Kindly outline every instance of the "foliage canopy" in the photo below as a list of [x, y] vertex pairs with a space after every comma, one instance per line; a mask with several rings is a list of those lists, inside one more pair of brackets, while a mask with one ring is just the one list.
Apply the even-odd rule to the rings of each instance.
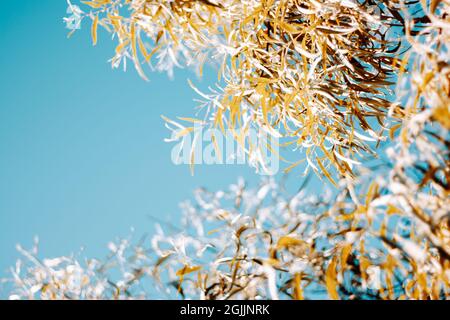
[[[205, 126], [223, 128], [257, 128], [283, 139], [283, 145], [301, 147], [305, 158], [293, 163], [289, 169], [301, 163], [335, 183], [338, 189], [316, 196], [303, 188], [293, 196], [287, 196], [272, 179], [265, 180], [255, 189], [248, 188], [242, 181], [225, 191], [211, 192], [202, 189], [195, 192], [195, 204], [184, 203], [182, 230], [171, 234], [161, 229], [151, 240], [133, 245], [126, 240], [110, 245], [111, 257], [105, 261], [90, 260], [80, 264], [74, 256], [39, 261], [36, 251], [24, 251], [26, 267], [19, 262], [13, 272], [15, 288], [11, 298], [150, 298], [153, 294], [144, 283], [151, 280], [170, 298], [235, 299], [315, 298], [324, 295], [333, 299], [448, 299], [450, 270], [450, 155], [450, 2], [446, 0], [417, 1], [351, 0], [266, 0], [222, 1], [94, 0], [85, 2], [86, 10], [70, 4], [72, 16], [66, 19], [67, 24], [92, 19], [92, 38], [95, 45], [99, 25], [111, 33], [118, 43], [112, 62], [113, 68], [130, 61], [144, 79], [143, 65], [172, 74], [174, 67], [193, 66], [200, 74], [206, 61], [218, 62], [218, 87], [208, 93], [197, 92], [204, 98], [202, 119], [184, 119], [187, 123], [199, 120]], [[376, 146], [383, 140], [390, 140], [386, 153], [390, 160], [383, 160], [378, 168], [367, 169], [360, 163], [377, 154]], [[121, 271], [115, 281], [112, 270]]]

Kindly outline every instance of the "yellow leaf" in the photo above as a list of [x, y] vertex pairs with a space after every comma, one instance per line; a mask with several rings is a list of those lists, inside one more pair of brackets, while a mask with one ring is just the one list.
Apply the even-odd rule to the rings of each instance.
[[372, 201], [378, 194], [378, 185], [375, 181], [373, 182], [372, 182], [368, 189], [365, 202], [366, 209], [367, 209]]
[[205, 122], [203, 121], [198, 119], [187, 117], [176, 117], [179, 119], [183, 121], [191, 122], [194, 123], [198, 123], [202, 124]]
[[177, 138], [182, 137], [188, 134], [194, 130], [194, 128], [192, 127], [189, 127], [185, 128], [177, 132], [176, 135]]
[[96, 15], [93, 21], [91, 32], [92, 40], [94, 47], [97, 43], [97, 38], [98, 20], [98, 16]]
[[301, 275], [300, 273], [296, 273], [294, 279], [294, 298], [297, 300], [303, 300], [303, 291], [301, 285]]
[[337, 188], [338, 186], [336, 182], [334, 180], [330, 174], [323, 165], [318, 157], [316, 159], [319, 166], [322, 171], [322, 172], [333, 185]]
[[299, 245], [303, 243], [303, 241], [298, 239], [286, 236], [283, 236], [285, 237], [281, 237], [278, 241], [277, 246], [278, 249], [293, 246]]
[[395, 134], [395, 133], [402, 125], [401, 123], [399, 124], [394, 125], [390, 128], [389, 132], [389, 136], [393, 141]]
[[390, 204], [388, 204], [386, 212], [388, 214], [395, 214], [400, 212], [402, 211], [398, 208]]
[[328, 267], [326, 271], [325, 280], [328, 293], [331, 299], [335, 300], [339, 300], [339, 295], [337, 291], [337, 282], [336, 267], [336, 263], [335, 256], [330, 262]]
[[177, 276], [181, 277], [187, 274], [197, 271], [201, 269], [201, 266], [192, 266], [185, 265], [183, 268], [179, 269], [176, 273]]

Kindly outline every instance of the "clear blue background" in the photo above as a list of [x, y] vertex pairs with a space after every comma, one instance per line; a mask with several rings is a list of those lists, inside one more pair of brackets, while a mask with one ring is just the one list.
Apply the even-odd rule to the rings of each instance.
[[85, 255], [103, 257], [107, 252], [106, 245], [112, 238], [129, 236], [131, 227], [135, 227], [137, 235], [151, 231], [155, 222], [149, 215], [177, 224], [179, 215], [178, 203], [191, 197], [193, 188], [204, 186], [212, 189], [225, 188], [240, 176], [255, 184], [260, 178], [247, 166], [196, 166], [195, 176], [191, 176], [188, 166], [174, 166], [169, 158], [172, 146], [162, 140], [170, 135], [160, 116], [193, 116], [196, 94], [188, 87], [187, 78], [194, 79], [200, 87], [213, 83], [215, 76], [209, 75], [201, 81], [190, 71], [178, 70], [173, 81], [164, 74], [149, 73], [151, 83], [143, 82], [132, 68], [125, 73], [119, 70], [112, 70], [107, 61], [113, 54], [114, 44], [105, 32], [99, 32], [99, 45], [92, 47], [90, 37], [90, 25], [86, 24], [69, 40], [62, 21], [67, 5], [64, 0], [1, 0], [0, 6], [0, 278], [7, 276], [7, 270], [19, 256], [15, 248], [17, 242], [30, 248], [34, 235], [40, 238], [40, 252], [42, 256], [54, 256], [75, 253], [85, 246]]

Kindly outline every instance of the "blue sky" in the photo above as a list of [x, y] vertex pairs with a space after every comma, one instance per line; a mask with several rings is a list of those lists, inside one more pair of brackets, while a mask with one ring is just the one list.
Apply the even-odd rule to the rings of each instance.
[[[212, 189], [223, 188], [241, 176], [255, 182], [259, 178], [246, 166], [199, 166], [192, 177], [187, 166], [174, 166], [170, 160], [171, 145], [162, 140], [170, 135], [160, 116], [193, 115], [195, 93], [188, 87], [187, 78], [195, 79], [195, 74], [181, 69], [172, 81], [164, 74], [149, 73], [151, 82], [142, 81], [132, 69], [125, 73], [119, 70], [112, 70], [107, 61], [113, 53], [113, 44], [106, 33], [99, 33], [99, 46], [91, 47], [88, 24], [69, 40], [62, 21], [66, 8], [66, 2], [62, 0], [0, 1], [0, 39], [2, 48], [0, 55], [0, 277], [5, 276], [7, 268], [13, 265], [18, 256], [15, 246], [18, 242], [30, 248], [34, 236], [39, 235], [42, 256], [63, 255], [78, 251], [83, 245], [88, 256], [101, 256], [106, 255], [106, 243], [117, 236], [128, 236], [131, 227], [135, 227], [137, 235], [152, 230], [153, 223], [148, 214], [177, 223], [179, 202], [190, 197], [193, 189], [200, 186], [206, 186]], [[202, 84], [208, 84], [208, 79], [204, 79]]]

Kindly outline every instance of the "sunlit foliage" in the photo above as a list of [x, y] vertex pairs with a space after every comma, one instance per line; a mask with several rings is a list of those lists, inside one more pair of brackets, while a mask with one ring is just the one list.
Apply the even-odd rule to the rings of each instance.
[[305, 153], [295, 164], [306, 163], [306, 167], [326, 176], [332, 180], [329, 170], [337, 170], [340, 176], [353, 176], [352, 168], [363, 156], [376, 155], [372, 148], [385, 139], [385, 133], [390, 124], [404, 118], [403, 107], [392, 103], [392, 86], [395, 82], [395, 73], [402, 67], [398, 54], [402, 43], [399, 35], [404, 25], [401, 1], [312, 0], [308, 1], [247, 0], [203, 1], [94, 0], [85, 2], [86, 14], [74, 9], [80, 17], [92, 20], [92, 42], [97, 43], [97, 28], [101, 26], [112, 34], [118, 43], [115, 54], [111, 61], [114, 68], [130, 60], [143, 78], [147, 77], [142, 66], [148, 63], [152, 69], [167, 72], [171, 76], [175, 67], [191, 66], [201, 74], [205, 61], [216, 61], [219, 80], [215, 89], [208, 93], [201, 93], [204, 125], [211, 127], [243, 129], [236, 138], [241, 141], [247, 137], [249, 126], [263, 130], [282, 140], [283, 146], [298, 147]]
[[[417, 234], [416, 218], [405, 213], [396, 205], [396, 194], [361, 179], [362, 190], [369, 188], [368, 196], [357, 206], [347, 190], [335, 195], [327, 191], [319, 197], [308, 193], [303, 187], [298, 194], [287, 196], [273, 180], [264, 180], [256, 189], [248, 188], [242, 180], [225, 191], [212, 192], [202, 189], [195, 191], [195, 203], [182, 203], [183, 217], [180, 226], [165, 225], [150, 239], [144, 238], [134, 245], [129, 238], [109, 244], [111, 255], [103, 261], [87, 260], [81, 263], [77, 256], [38, 260], [36, 247], [29, 252], [19, 248], [25, 256], [12, 271], [15, 288], [11, 294], [13, 299], [147, 299], [155, 298], [224, 299], [312, 299], [321, 298], [344, 299], [442, 299], [448, 297], [448, 257], [432, 244], [426, 234]], [[384, 193], [392, 198], [387, 209], [380, 209], [380, 196]], [[448, 243], [448, 234], [440, 237]], [[383, 186], [383, 178], [376, 182]]]
[[[126, 239], [110, 245], [111, 256], [103, 262], [91, 260], [79, 264], [77, 257], [38, 260], [36, 249], [23, 251], [25, 258], [12, 270], [14, 287], [11, 298], [115, 298], [119, 299], [156, 297], [218, 299], [309, 299], [320, 298], [343, 299], [448, 299], [450, 275], [450, 47], [450, 2], [437, 0], [405, 3], [401, 1], [220, 1], [129, 1], [98, 0], [85, 2], [91, 8], [88, 14], [71, 4], [75, 18], [91, 17], [94, 44], [99, 24], [113, 33], [119, 43], [112, 61], [115, 67], [129, 59], [144, 78], [142, 65], [145, 61], [158, 70], [172, 72], [174, 66], [193, 65], [200, 71], [204, 60], [219, 60], [220, 90], [203, 95], [206, 125], [222, 127], [255, 126], [303, 147], [308, 167], [334, 181], [337, 187], [315, 194], [304, 184], [297, 194], [289, 195], [273, 180], [264, 180], [254, 190], [241, 181], [224, 191], [196, 190], [194, 203], [182, 204], [183, 218], [178, 231], [172, 226], [161, 226], [152, 238], [135, 244]], [[370, 143], [378, 143], [387, 136], [391, 141], [377, 168], [354, 170], [359, 158], [375, 152]]]

